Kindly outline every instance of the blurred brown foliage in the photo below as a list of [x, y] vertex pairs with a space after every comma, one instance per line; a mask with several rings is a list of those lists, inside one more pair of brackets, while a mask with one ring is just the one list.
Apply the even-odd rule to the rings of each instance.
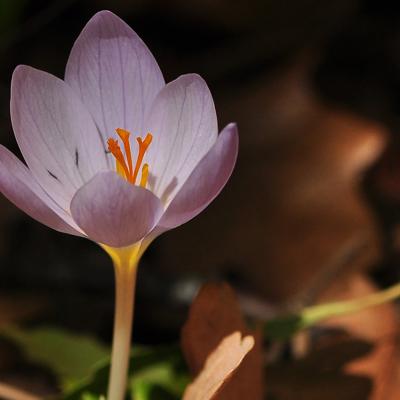
[[[301, 348], [293, 349], [301, 354], [300, 358], [287, 362], [281, 362], [267, 367], [267, 398], [283, 400], [343, 399], [360, 400], [395, 400], [400, 395], [399, 374], [400, 363], [399, 352], [399, 326], [395, 306], [390, 303], [355, 314], [331, 319], [317, 328], [315, 334], [306, 335], [306, 341], [299, 342]], [[320, 301], [344, 300], [364, 296], [374, 292], [378, 289], [363, 274], [357, 273], [335, 282], [322, 295]]]
[[209, 354], [215, 349], [222, 339], [233, 332], [238, 331], [245, 335], [255, 335], [255, 345], [245, 358], [239, 367], [216, 395], [215, 400], [227, 399], [231, 400], [249, 398], [256, 400], [263, 398], [263, 373], [262, 340], [260, 332], [253, 332], [248, 329], [245, 323], [233, 290], [226, 284], [207, 284], [200, 291], [191, 307], [188, 319], [183, 328], [181, 341], [183, 351], [191, 372], [195, 375], [201, 371]]

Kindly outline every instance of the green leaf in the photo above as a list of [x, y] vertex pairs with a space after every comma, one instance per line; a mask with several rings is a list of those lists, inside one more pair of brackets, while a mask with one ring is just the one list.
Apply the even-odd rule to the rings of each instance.
[[180, 399], [185, 388], [189, 381], [187, 373], [177, 368], [177, 365], [169, 360], [153, 364], [139, 371], [130, 378], [129, 387], [132, 399], [138, 400], [163, 399]]
[[96, 395], [86, 392], [82, 394], [82, 400], [106, 400], [104, 396], [100, 396]]
[[[14, 327], [8, 327], [0, 332], [2, 336], [18, 345], [25, 356], [29, 360], [52, 370], [59, 380], [63, 391], [62, 400], [103, 400], [107, 390], [109, 374], [109, 350], [94, 339], [86, 336], [67, 333], [58, 329], [46, 327], [24, 330]], [[136, 347], [132, 350], [128, 380], [128, 394], [130, 399], [141, 400], [179, 400], [182, 396], [184, 389], [189, 381], [189, 375], [179, 347], [175, 346], [152, 347]]]
[[33, 362], [51, 369], [59, 379], [64, 391], [72, 390], [80, 381], [91, 376], [97, 368], [95, 367], [109, 358], [109, 349], [92, 338], [86, 336], [68, 333], [58, 329], [46, 327], [24, 330], [14, 327], [9, 327], [2, 330], [0, 334], [4, 337], [12, 341], [19, 346], [26, 358]]
[[[129, 395], [131, 399], [140, 400], [176, 400], [180, 399], [189, 380], [189, 376], [179, 348], [175, 346], [167, 347], [144, 347], [134, 348], [131, 355], [128, 382]], [[88, 379], [73, 391], [66, 394], [62, 400], [83, 400], [85, 394], [90, 393], [97, 400], [100, 395], [106, 393], [109, 373], [109, 364], [105, 363]]]

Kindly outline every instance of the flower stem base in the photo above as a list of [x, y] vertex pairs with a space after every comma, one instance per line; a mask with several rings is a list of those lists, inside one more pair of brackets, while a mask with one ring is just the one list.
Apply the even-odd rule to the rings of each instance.
[[114, 264], [115, 276], [115, 313], [110, 373], [107, 400], [123, 400], [125, 397], [130, 355], [131, 343], [132, 326], [134, 310], [134, 301], [136, 281], [137, 267], [140, 256], [139, 253], [140, 246], [133, 246], [126, 248], [116, 249], [103, 246], [112, 259]]

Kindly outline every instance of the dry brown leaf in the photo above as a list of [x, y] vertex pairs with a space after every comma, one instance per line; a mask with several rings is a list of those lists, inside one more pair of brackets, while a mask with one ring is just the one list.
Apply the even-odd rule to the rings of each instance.
[[[277, 400], [346, 400], [396, 400], [400, 398], [400, 362], [398, 342], [399, 330], [394, 304], [386, 304], [351, 315], [333, 318], [314, 329], [315, 333], [311, 335], [310, 343], [307, 355], [300, 359], [271, 366], [267, 368], [268, 380], [268, 395]], [[378, 290], [363, 274], [357, 273], [337, 281], [319, 299], [324, 302], [362, 297]]]
[[313, 348], [305, 358], [272, 365], [267, 368], [268, 383], [267, 388], [267, 399], [282, 400], [368, 400], [372, 385], [371, 381], [368, 377], [344, 372], [345, 365], [349, 362], [371, 352], [371, 347], [368, 343], [361, 340], [356, 340], [337, 331], [329, 339], [319, 344], [318, 348]]
[[29, 393], [14, 387], [7, 384], [3, 383], [0, 382], [0, 399], [5, 400], [40, 400], [40, 398]]
[[[399, 396], [400, 390], [399, 371], [400, 367], [399, 324], [395, 307], [392, 302], [351, 315], [335, 318], [324, 324], [328, 326], [342, 328], [354, 337], [370, 342], [373, 347], [372, 352], [366, 357], [350, 363], [346, 366], [345, 371], [352, 374], [364, 375], [373, 380], [373, 388], [369, 400], [387, 400], [395, 393]], [[324, 296], [324, 300], [356, 298], [370, 294], [379, 290], [363, 274], [354, 274], [345, 281], [337, 282], [331, 286]]]
[[238, 367], [246, 355], [254, 346], [254, 339], [251, 335], [243, 338], [240, 332], [234, 332], [223, 339], [217, 348], [208, 356], [203, 369], [191, 385], [187, 387], [182, 400], [211, 400], [224, 383]]
[[192, 374], [197, 375], [203, 368], [209, 355], [215, 350], [222, 339], [233, 332], [238, 331], [245, 335], [252, 334], [255, 338], [255, 345], [229, 380], [217, 394], [216, 399], [221, 400], [240, 400], [247, 399], [258, 400], [263, 398], [263, 366], [261, 342], [261, 336], [259, 332], [254, 333], [249, 331], [243, 319], [234, 291], [226, 284], [207, 284], [200, 291], [192, 305], [188, 319], [182, 330], [182, 348]]
[[387, 400], [396, 400], [400, 399], [400, 363], [396, 363], [398, 364], [393, 372], [393, 379], [387, 394]]

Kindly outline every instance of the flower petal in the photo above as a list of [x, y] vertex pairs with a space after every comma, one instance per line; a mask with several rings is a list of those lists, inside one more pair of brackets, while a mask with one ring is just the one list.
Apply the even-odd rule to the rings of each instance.
[[70, 201], [77, 188], [94, 176], [98, 171], [107, 169], [106, 159], [96, 127], [90, 115], [72, 89], [61, 80], [45, 72], [26, 66], [18, 66], [14, 72], [12, 80], [11, 95], [11, 117], [15, 135], [19, 146], [26, 162], [33, 175], [48, 194], [64, 209], [68, 210]]
[[71, 203], [71, 211], [74, 219], [91, 240], [114, 247], [124, 247], [138, 242], [152, 229], [159, 219], [163, 211], [161, 202], [155, 195], [148, 190], [141, 187], [132, 185], [113, 172], [104, 172], [97, 175], [77, 192]]
[[35, 180], [26, 166], [13, 154], [3, 146], [0, 145], [0, 191], [13, 203], [30, 216], [47, 226], [58, 231], [75, 235], [82, 236], [78, 227], [75, 228], [70, 225], [75, 225], [71, 218], [60, 208], [47, 195]]
[[150, 147], [146, 160], [149, 165], [151, 176], [149, 183], [154, 193], [166, 203], [171, 199], [185, 181], [194, 168], [215, 143], [218, 133], [217, 119], [213, 99], [205, 81], [199, 76], [195, 74], [188, 74], [180, 77], [167, 85], [158, 95], [148, 116], [146, 126], [153, 135], [153, 142]]
[[160, 221], [156, 229], [160, 232], [179, 226], [193, 218], [206, 208], [220, 192], [228, 180], [232, 172], [237, 159], [238, 147], [238, 134], [236, 124], [231, 123], [225, 127], [219, 136], [217, 141], [213, 147], [205, 157], [199, 163], [170, 204]]
[[[165, 84], [163, 77], [157, 63], [148, 48], [134, 31], [121, 19], [109, 11], [101, 11], [92, 17], [76, 41], [71, 52], [67, 65], [65, 77], [66, 82], [75, 90], [91, 113], [101, 133], [105, 144], [108, 137], [112, 136], [116, 128], [123, 128], [137, 135], [144, 135], [143, 127], [144, 117], [155, 97]], [[114, 161], [110, 155], [110, 165], [114, 165]]]

